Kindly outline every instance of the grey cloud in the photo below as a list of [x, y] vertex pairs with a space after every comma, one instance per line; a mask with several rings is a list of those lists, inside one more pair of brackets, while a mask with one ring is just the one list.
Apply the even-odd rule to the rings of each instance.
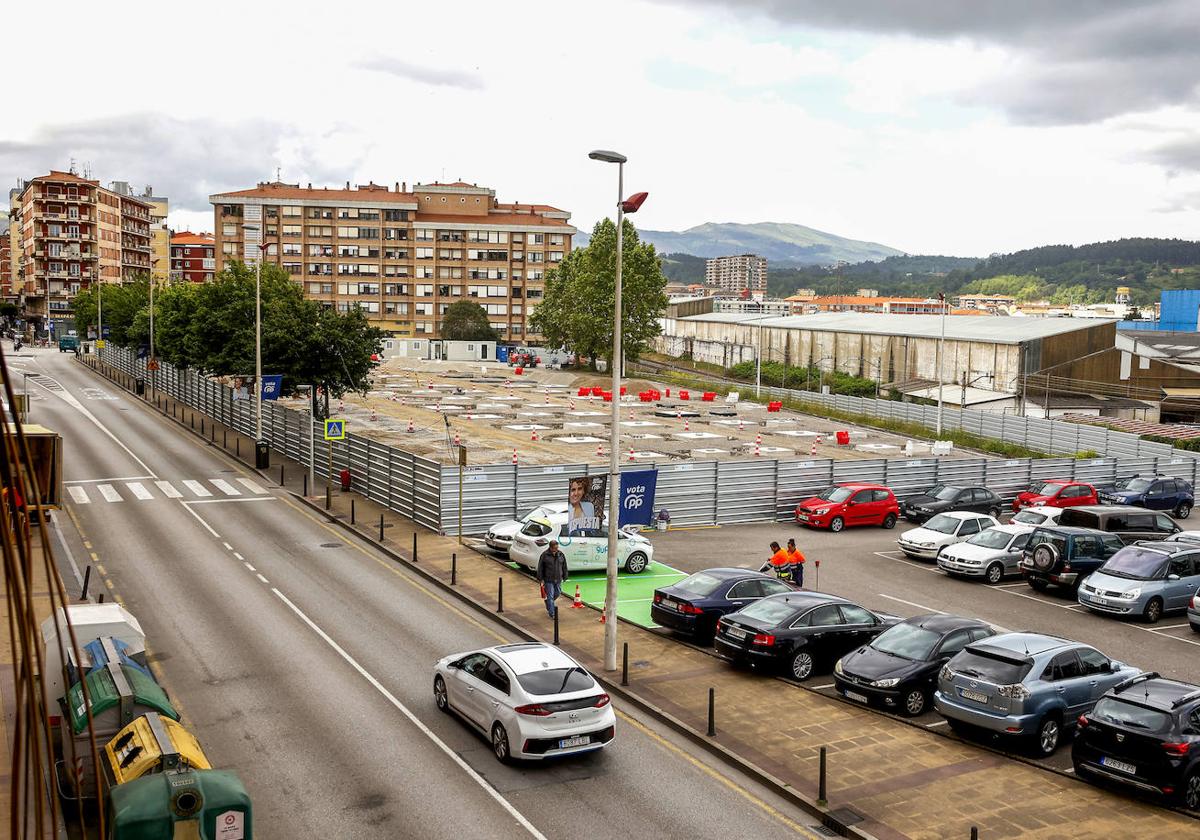
[[377, 57], [357, 62], [356, 66], [362, 69], [379, 72], [429, 85], [459, 88], [469, 90], [478, 90], [484, 87], [482, 79], [476, 74], [459, 70], [433, 68], [419, 65], [391, 57]]
[[1193, 136], [1186, 136], [1160, 145], [1147, 152], [1143, 157], [1148, 161], [1162, 166], [1171, 175], [1200, 173], [1200, 138]]

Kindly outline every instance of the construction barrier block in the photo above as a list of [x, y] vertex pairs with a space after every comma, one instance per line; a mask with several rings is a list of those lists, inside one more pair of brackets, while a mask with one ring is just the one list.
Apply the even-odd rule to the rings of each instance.
[[716, 392], [704, 392], [702, 396], [702, 401], [711, 402], [715, 400], [716, 396]]
[[515, 375], [519, 375], [518, 376], [523, 374], [523, 367], [517, 366], [514, 371]]
[[685, 390], [679, 390], [679, 398], [686, 401], [689, 400], [689, 391]]
[[848, 445], [850, 441], [850, 435], [848, 431], [844, 430], [840, 430], [836, 432], [836, 440], [838, 445]]

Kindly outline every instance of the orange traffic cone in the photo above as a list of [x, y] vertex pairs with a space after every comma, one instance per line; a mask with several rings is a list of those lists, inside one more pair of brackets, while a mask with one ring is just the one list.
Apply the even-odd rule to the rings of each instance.
[[739, 417], [738, 422], [738, 427], [739, 431], [744, 431], [744, 423], [743, 419]]
[[580, 609], [585, 608], [581, 598], [580, 585], [577, 583], [573, 602], [571, 606], [572, 609]]
[[414, 424], [411, 418], [408, 422], [407, 433], [414, 433], [415, 431]]
[[454, 444], [456, 447], [461, 445], [460, 434], [456, 430], [454, 437]]
[[518, 449], [514, 448], [512, 458], [512, 462], [513, 466], [518, 465], [518, 457], [517, 450]]
[[689, 422], [685, 417], [683, 424], [684, 432], [689, 432], [690, 430]]
[[606, 624], [606, 609], [602, 609], [600, 615], [599, 623]]
[[377, 421], [377, 416], [376, 411], [374, 407], [372, 406], [370, 419], [372, 423]]
[[531, 435], [530, 440], [536, 443], [539, 439], [538, 431], [535, 429], [531, 430]]
[[631, 445], [628, 456], [628, 460], [631, 462], [635, 460], [635, 456], [633, 447]]
[[597, 446], [596, 453], [596, 457], [601, 458], [603, 455], [602, 447], [599, 443]]
[[810, 456], [816, 455], [817, 449], [817, 441], [815, 438], [810, 448]]

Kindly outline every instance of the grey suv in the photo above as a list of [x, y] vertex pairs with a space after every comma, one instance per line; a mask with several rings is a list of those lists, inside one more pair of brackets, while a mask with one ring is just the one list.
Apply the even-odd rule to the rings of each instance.
[[1106, 561], [1124, 547], [1124, 542], [1117, 535], [1105, 533], [1094, 529], [1056, 525], [1035, 528], [1024, 548], [1019, 570], [1033, 589], [1042, 591], [1052, 584], [1075, 589], [1083, 578], [1100, 567]]
[[1056, 637], [1031, 633], [1007, 633], [969, 644], [940, 670], [934, 705], [957, 733], [974, 727], [1000, 735], [1026, 739], [1037, 755], [1048, 756], [1055, 751], [1065, 729], [1074, 726], [1079, 716], [1089, 711], [1106, 690], [1141, 672], [1112, 659], [1089, 646]]

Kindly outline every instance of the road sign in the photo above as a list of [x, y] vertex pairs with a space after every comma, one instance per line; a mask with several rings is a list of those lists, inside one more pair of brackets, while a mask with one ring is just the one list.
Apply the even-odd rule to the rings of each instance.
[[156, 358], [151, 358], [147, 364], [147, 369], [150, 371], [155, 371], [159, 369], [159, 363]]
[[324, 439], [329, 440], [344, 440], [346, 435], [345, 428], [345, 420], [341, 419], [325, 419]]
[[95, 346], [99, 349], [103, 349], [107, 342], [103, 339], [97, 339], [95, 342]]

